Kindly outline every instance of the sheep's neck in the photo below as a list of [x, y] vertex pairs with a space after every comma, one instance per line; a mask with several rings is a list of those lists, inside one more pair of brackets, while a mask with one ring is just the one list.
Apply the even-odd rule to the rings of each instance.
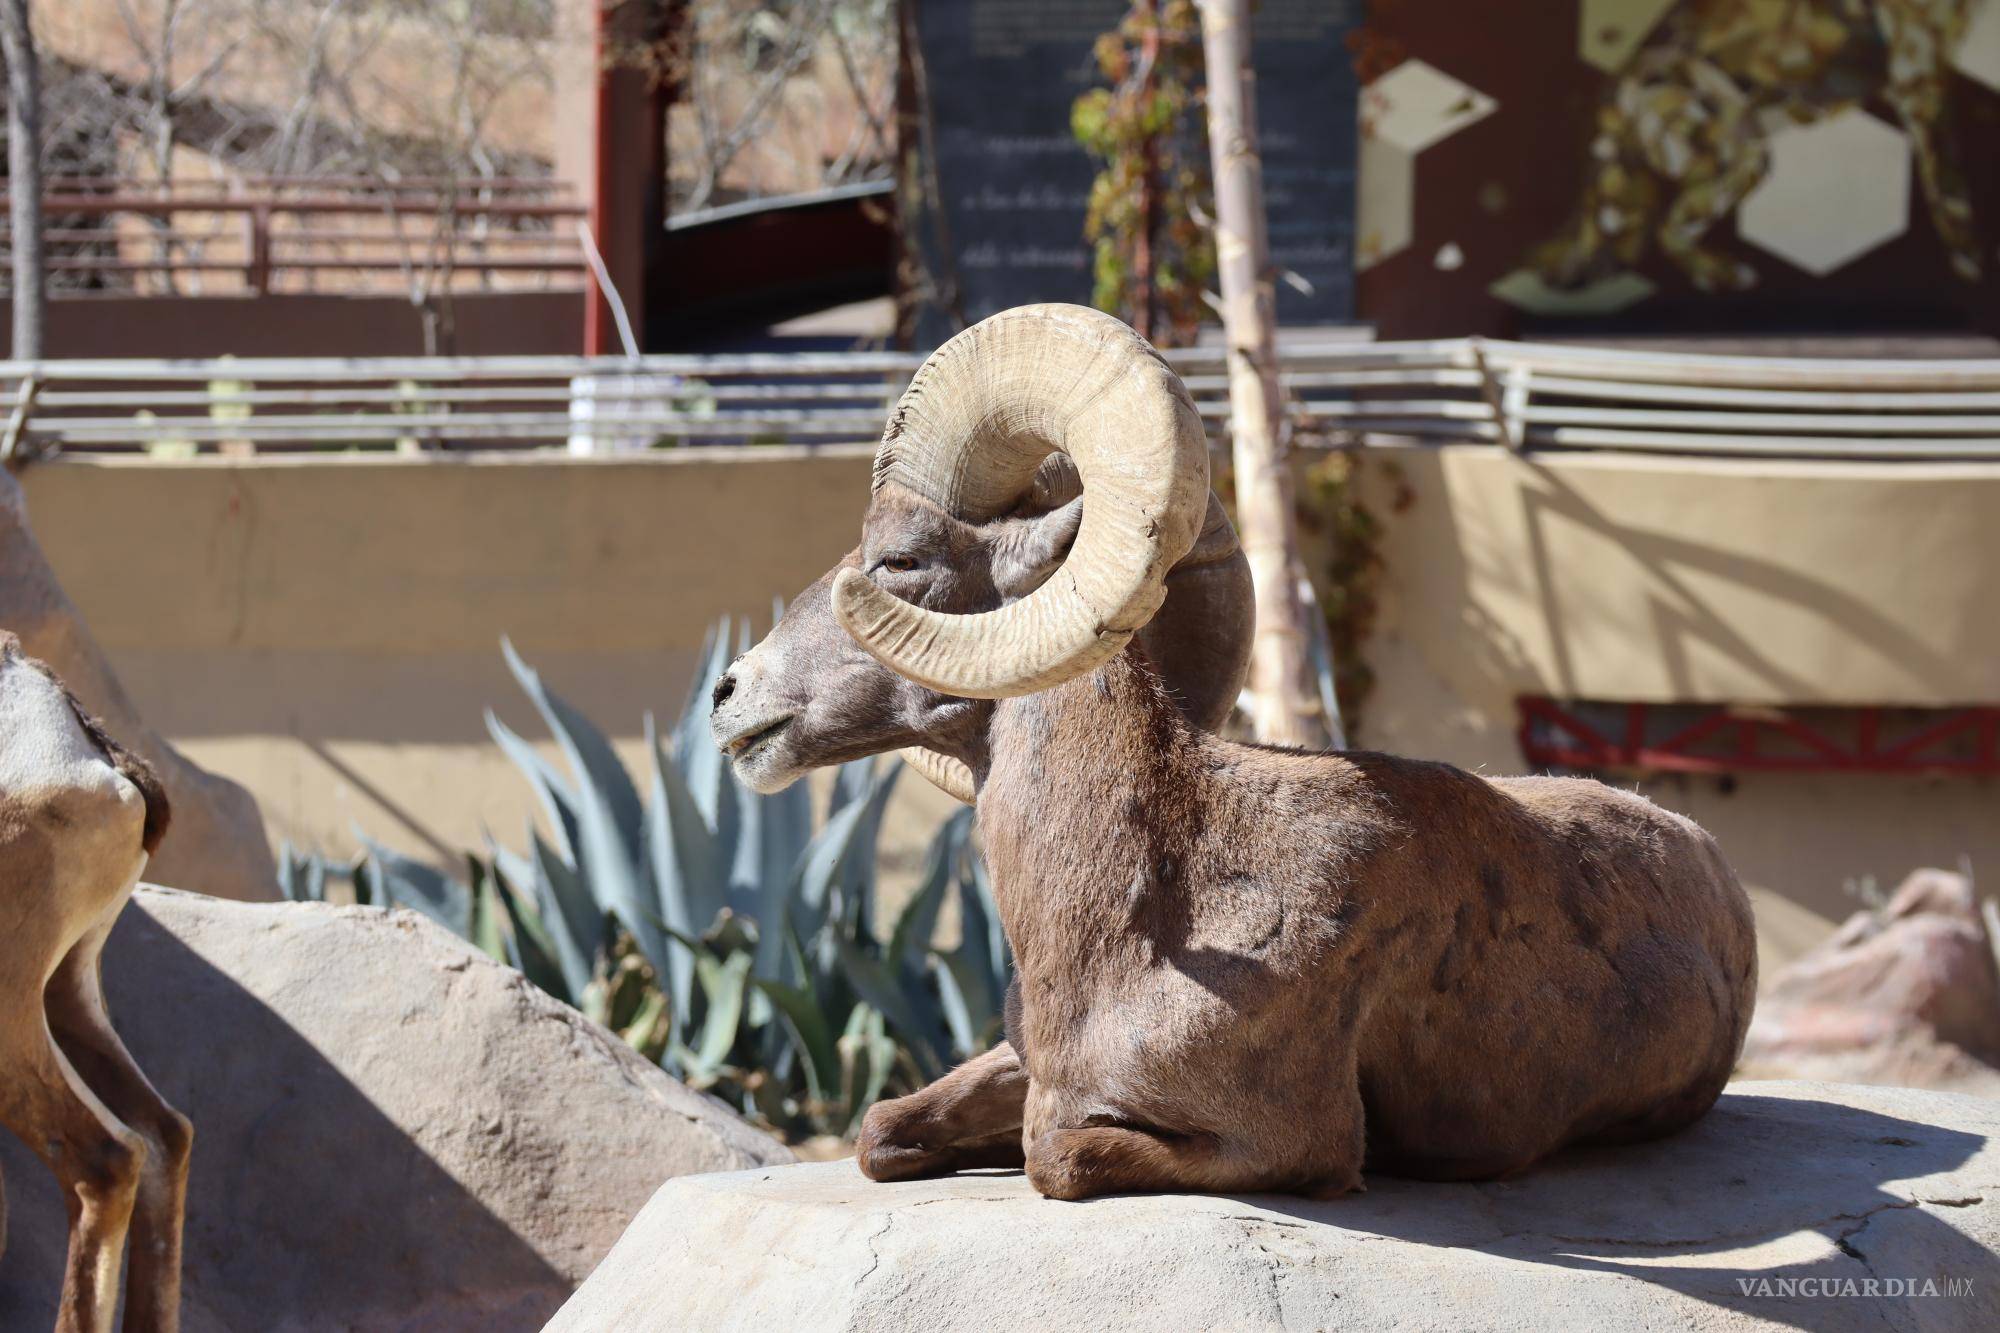
[[1060, 967], [1054, 955], [1105, 947], [1134, 938], [1135, 918], [1171, 909], [1180, 887], [1175, 871], [1182, 834], [1197, 823], [1190, 808], [1206, 785], [1202, 735], [1188, 726], [1150, 663], [1134, 647], [1095, 672], [1054, 689], [997, 704], [988, 732], [988, 765], [977, 803], [979, 824], [1004, 925], [1030, 979], [1038, 962]]

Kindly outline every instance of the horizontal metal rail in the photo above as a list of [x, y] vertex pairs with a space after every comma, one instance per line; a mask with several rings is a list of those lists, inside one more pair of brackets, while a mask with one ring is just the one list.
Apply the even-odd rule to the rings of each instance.
[[[418, 274], [445, 274], [455, 288], [523, 284], [580, 288], [586, 267], [574, 225], [587, 212], [564, 183], [517, 178], [378, 181], [358, 177], [148, 181], [59, 176], [44, 192], [43, 209], [55, 224], [47, 232], [46, 270], [61, 290], [185, 293], [184, 284], [204, 292], [237, 285], [253, 293], [318, 289], [322, 275], [343, 274], [372, 289]], [[0, 209], [0, 255], [11, 249]]]
[[[16, 417], [34, 447], [92, 450], [528, 449], [561, 445], [582, 453], [702, 443], [859, 441], [872, 438], [923, 357], [900, 351], [649, 356], [630, 360], [569, 357], [247, 359], [203, 361], [82, 360], [0, 364], [0, 416]], [[1395, 343], [1324, 342], [1281, 347], [1281, 370], [1302, 444], [1339, 444], [1391, 437], [1427, 443], [1490, 443], [1521, 451], [1579, 449], [1769, 458], [2000, 459], [2000, 360], [1920, 361], [1701, 356], [1467, 339]], [[1219, 347], [1168, 350], [1212, 436], [1223, 438], [1228, 421], [1226, 352]]]

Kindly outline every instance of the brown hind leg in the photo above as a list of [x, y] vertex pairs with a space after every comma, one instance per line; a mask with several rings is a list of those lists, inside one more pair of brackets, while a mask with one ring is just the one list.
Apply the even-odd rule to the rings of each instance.
[[113, 1113], [146, 1141], [147, 1153], [139, 1180], [131, 1228], [125, 1328], [133, 1333], [174, 1333], [179, 1324], [183, 1221], [192, 1139], [191, 1124], [159, 1095], [125, 1047], [111, 1023], [102, 988], [99, 959], [109, 925], [82, 940], [58, 967], [45, 992], [51, 1031], [75, 1070]]
[[1358, 1159], [1346, 1166], [1320, 1164], [1311, 1168], [1277, 1169], [1210, 1134], [1177, 1134], [1120, 1124], [1051, 1129], [1035, 1138], [1026, 1151], [1026, 1171], [1031, 1182], [1044, 1197], [1071, 1201], [1112, 1194], [1140, 1192], [1289, 1192], [1324, 1200], [1364, 1189]]
[[1587, 1132], [1572, 1141], [1579, 1146], [1617, 1146], [1662, 1138], [1678, 1132], [1703, 1117], [1719, 1098], [1726, 1082], [1726, 1074], [1721, 1080], [1711, 1080], [1670, 1098], [1641, 1113]]
[[0, 1119], [42, 1160], [59, 1181], [68, 1218], [69, 1246], [56, 1324], [57, 1333], [110, 1333], [116, 1313], [124, 1248], [146, 1154], [145, 1141], [116, 1117], [79, 1077], [38, 1019], [15, 1030], [0, 1057], [6, 1076], [0, 1083]]
[[971, 1060], [916, 1093], [875, 1104], [867, 1111], [855, 1150], [861, 1171], [872, 1180], [885, 1181], [909, 1179], [983, 1167], [1020, 1167], [1023, 1161], [1021, 1130], [1028, 1080], [1013, 1047], [1005, 1042]]

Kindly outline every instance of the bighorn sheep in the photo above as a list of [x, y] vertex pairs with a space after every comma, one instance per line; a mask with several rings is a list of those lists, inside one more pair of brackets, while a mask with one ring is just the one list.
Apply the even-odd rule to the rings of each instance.
[[[1002, 1044], [916, 1094], [873, 1107], [858, 1145], [863, 1172], [887, 1180], [980, 1165], [1022, 1164], [1040, 1192], [1063, 1199], [1143, 1189], [1280, 1190], [1326, 1195], [1360, 1187], [1362, 1166], [1443, 1179], [1505, 1175], [1569, 1143], [1628, 1141], [1668, 1133], [1700, 1117], [1721, 1092], [1741, 1043], [1754, 995], [1755, 945], [1748, 900], [1708, 835], [1637, 796], [1582, 779], [1476, 777], [1446, 765], [1362, 752], [1306, 753], [1228, 743], [1203, 729], [1241, 681], [1248, 597], [1234, 538], [1208, 491], [1206, 438], [1185, 388], [1145, 342], [1112, 318], [1076, 307], [1040, 305], [997, 315], [950, 340], [920, 369], [884, 431], [862, 545], [794, 602], [773, 632], [716, 683], [713, 731], [742, 782], [772, 792], [812, 768], [898, 747], [920, 747], [924, 770], [972, 799], [1018, 974]], [[1073, 465], [1082, 496], [1066, 500], [1044, 460], [1054, 451]]]
[[133, 1239], [126, 1327], [170, 1331], [178, 1325], [182, 1221], [192, 1135], [189, 1123], [160, 1097], [124, 1047], [109, 1019], [99, 974], [100, 950], [169, 820], [168, 801], [150, 768], [111, 738], [46, 667], [23, 654], [15, 636], [0, 630], [0, 1120], [43, 1160], [61, 1184], [71, 1230], [57, 1325], [59, 1333], [100, 1333], [113, 1327], [128, 1229]]

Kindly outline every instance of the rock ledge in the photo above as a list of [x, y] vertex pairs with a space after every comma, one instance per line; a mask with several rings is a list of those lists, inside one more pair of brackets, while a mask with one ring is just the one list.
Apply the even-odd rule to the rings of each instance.
[[1369, 1193], [1321, 1203], [1278, 1197], [1127, 1196], [1067, 1205], [1038, 1198], [1019, 1174], [993, 1173], [894, 1185], [871, 1184], [848, 1161], [686, 1177], [668, 1182], [548, 1328], [556, 1333], [623, 1328], [942, 1330], [1008, 1328], [1763, 1328], [2000, 1327], [2000, 1146], [2000, 1102], [1940, 1093], [1831, 1084], [1736, 1083], [1711, 1115], [1685, 1134], [1653, 1145], [1570, 1153], [1517, 1180], [1474, 1185], [1424, 1184], [1371, 1175]]

